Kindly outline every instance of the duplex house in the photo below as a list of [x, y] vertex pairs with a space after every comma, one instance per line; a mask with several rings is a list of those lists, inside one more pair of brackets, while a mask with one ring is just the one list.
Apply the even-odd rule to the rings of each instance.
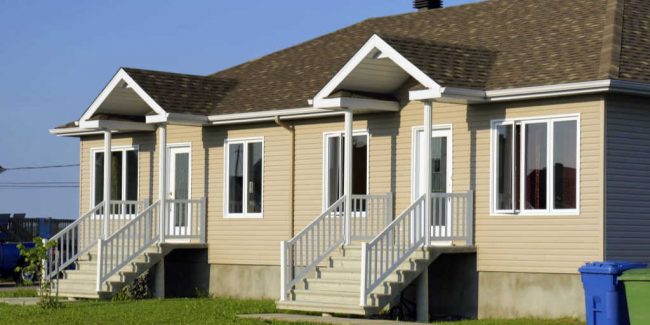
[[276, 299], [280, 309], [373, 316], [386, 310], [400, 314], [412, 307], [421, 321], [439, 313], [476, 317], [583, 317], [584, 301], [578, 267], [588, 261], [611, 259], [650, 262], [650, 102], [650, 3], [639, 0], [492, 0], [442, 9], [437, 1], [415, 1], [417, 12], [371, 19], [223, 71], [202, 76], [121, 67], [78, 120], [55, 128], [50, 133], [80, 139], [80, 218], [52, 239], [58, 241], [47, 264], [47, 277], [57, 280], [61, 295], [91, 298], [109, 297], [151, 266], [160, 296], [174, 287], [206, 287], [214, 295]]

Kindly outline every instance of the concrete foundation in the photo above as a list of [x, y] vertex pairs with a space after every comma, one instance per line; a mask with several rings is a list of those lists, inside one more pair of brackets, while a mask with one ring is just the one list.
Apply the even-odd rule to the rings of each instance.
[[479, 272], [479, 300], [478, 317], [482, 319], [491, 318], [560, 318], [567, 317], [584, 319], [584, 295], [580, 275], [576, 274], [545, 274], [523, 273], [489, 272]]
[[478, 317], [479, 285], [479, 278], [476, 266], [476, 253], [469, 253], [467, 254], [444, 254], [434, 261], [429, 268], [429, 291], [430, 295], [429, 302], [432, 319], [461, 318], [467, 318], [474, 319]]
[[242, 265], [234, 265], [212, 264], [210, 267], [210, 279], [209, 284], [210, 294], [222, 297], [248, 298], [257, 299], [278, 299], [280, 294], [280, 266]]

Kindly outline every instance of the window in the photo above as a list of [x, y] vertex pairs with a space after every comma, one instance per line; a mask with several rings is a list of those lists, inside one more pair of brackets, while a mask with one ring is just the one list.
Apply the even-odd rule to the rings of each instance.
[[226, 149], [226, 215], [234, 217], [260, 217], [262, 213], [263, 199], [263, 140], [233, 140], [227, 142]]
[[493, 188], [493, 212], [498, 213], [532, 214], [547, 213], [576, 213], [578, 208], [578, 145], [579, 141], [577, 116], [568, 118], [558, 118], [493, 122], [493, 162], [492, 166]]
[[[138, 151], [132, 148], [126, 149], [112, 149], [111, 166], [111, 200], [123, 200], [134, 201], [138, 199]], [[94, 164], [93, 189], [92, 188], [93, 197], [92, 201], [94, 206], [102, 202], [104, 198], [104, 151], [96, 150], [93, 153]]]
[[[325, 170], [325, 208], [329, 207], [344, 195], [344, 164], [345, 138], [343, 134], [339, 133], [326, 135]], [[363, 195], [367, 195], [368, 157], [368, 134], [357, 134], [353, 135], [352, 152], [352, 194]], [[363, 206], [358, 208], [365, 212], [365, 207]]]

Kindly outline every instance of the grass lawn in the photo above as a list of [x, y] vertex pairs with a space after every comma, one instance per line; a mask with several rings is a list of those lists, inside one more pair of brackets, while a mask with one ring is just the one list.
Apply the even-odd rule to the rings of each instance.
[[14, 290], [0, 291], [0, 298], [17, 297], [36, 297], [37, 293], [36, 289], [30, 288], [18, 288]]
[[[236, 314], [265, 313], [271, 313], [276, 312], [273, 301], [221, 299], [205, 299], [186, 299], [146, 300], [127, 302], [82, 302], [66, 304], [62, 309], [45, 310], [38, 306], [13, 306], [0, 304], [1, 324], [7, 324], [236, 324], [269, 324], [269, 322], [253, 320], [237, 319]], [[448, 323], [455, 325], [518, 325], [522, 324], [541, 325], [578, 325], [583, 323], [571, 320], [559, 321], [527, 320], [495, 321], [471, 321]], [[279, 321], [272, 324], [281, 324]]]

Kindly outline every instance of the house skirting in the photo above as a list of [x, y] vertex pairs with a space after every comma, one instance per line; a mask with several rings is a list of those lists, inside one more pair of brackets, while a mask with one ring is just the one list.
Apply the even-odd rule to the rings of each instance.
[[574, 274], [526, 273], [491, 272], [479, 272], [479, 286], [478, 315], [479, 319], [496, 318], [560, 318], [568, 317], [584, 319], [585, 315], [584, 296], [580, 275]]
[[278, 299], [280, 292], [280, 266], [246, 265], [210, 264], [210, 284], [209, 286], [210, 294], [220, 297], [246, 298], [255, 299]]

